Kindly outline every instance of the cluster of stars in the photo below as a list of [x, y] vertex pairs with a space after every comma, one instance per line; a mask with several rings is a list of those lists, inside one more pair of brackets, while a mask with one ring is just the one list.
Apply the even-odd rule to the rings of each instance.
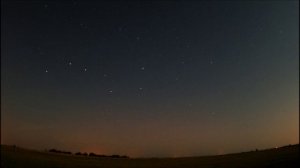
[[[67, 64], [70, 68], [73, 64], [70, 60]], [[111, 90], [110, 88], [108, 91], [109, 94], [112, 94], [113, 92], [112, 88]], [[145, 69], [145, 67], [143, 66], [139, 68], [141, 69], [139, 70], [144, 71]], [[45, 73], [49, 73], [49, 69], [47, 67], [45, 70]], [[84, 67], [83, 70], [85, 72], [87, 72], [88, 68], [86, 67]], [[139, 87], [138, 89], [139, 91], [143, 91], [143, 87]], [[103, 77], [106, 77], [104, 78], [108, 77], [108, 74], [104, 73], [106, 74], [103, 74]]]
[[[87, 72], [88, 71], [88, 67], [86, 66], [82, 66], [82, 70], [83, 72]], [[67, 64], [68, 67], [72, 67], [73, 66], [73, 62], [72, 61], [68, 61]], [[184, 57], [182, 57], [182, 61], [181, 59], [180, 64], [185, 65], [186, 63]], [[214, 64], [214, 62], [213, 58], [210, 58], [209, 63], [210, 65]], [[140, 87], [137, 88], [138, 91], [140, 91], [140, 94], [144, 89], [144, 88], [140, 86]], [[145, 71], [145, 66], [140, 66], [140, 71]], [[111, 90], [110, 88], [107, 92], [110, 94], [114, 93], [113, 92], [112, 88]], [[49, 71], [48, 66], [45, 70], [45, 73], [49, 73]], [[105, 73], [103, 75], [104, 78], [108, 77], [108, 75], [109, 74]], [[175, 81], [179, 81], [179, 77], [177, 77], [179, 76], [175, 77]], [[137, 37], [137, 40], [141, 39], [139, 38], [141, 37]], [[192, 105], [190, 104], [187, 106], [191, 107]], [[215, 113], [211, 114], [214, 115], [214, 114]]]
[[[72, 66], [72, 62], [70, 62], [72, 61], [68, 62], [68, 66], [71, 67]], [[83, 70], [85, 73], [87, 71], [87, 67], [84, 67]], [[45, 72], [48, 73], [49, 71], [48, 67], [47, 69], [46, 67]], [[106, 75], [106, 74], [105, 73], [105, 75]]]

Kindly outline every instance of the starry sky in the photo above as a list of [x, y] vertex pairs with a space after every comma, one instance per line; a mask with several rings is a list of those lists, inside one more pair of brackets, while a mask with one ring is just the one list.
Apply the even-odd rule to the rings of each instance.
[[79, 151], [103, 154], [124, 154], [133, 157], [171, 157], [220, 154], [245, 151], [298, 143], [299, 137], [299, 1], [134, 1], [12, 1], [4, 0], [1, 5], [1, 144], [12, 144], [39, 150], [53, 148], [75, 152]]

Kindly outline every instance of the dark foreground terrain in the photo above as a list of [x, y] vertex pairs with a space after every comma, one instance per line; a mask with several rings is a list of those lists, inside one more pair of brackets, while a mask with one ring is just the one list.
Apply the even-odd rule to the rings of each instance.
[[178, 167], [187, 168], [217, 168], [221, 167], [232, 168], [244, 168], [265, 167], [276, 168], [283, 167], [281, 168], [298, 167], [299, 163], [299, 145], [293, 145], [280, 148], [234, 154], [214, 156], [192, 157], [179, 158], [143, 159], [113, 158], [103, 158], [80, 156], [61, 154], [56, 154], [45, 152], [41, 152], [12, 147], [12, 146], [1, 145], [1, 167], [4, 168], [74, 168], [116, 168], [120, 167], [125, 168], [145, 168], [143, 167], [152, 168], [180, 168]]

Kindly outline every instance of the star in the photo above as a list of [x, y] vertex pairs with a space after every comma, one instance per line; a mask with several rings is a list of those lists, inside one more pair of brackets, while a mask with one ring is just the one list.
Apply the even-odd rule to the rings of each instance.
[[141, 70], [145, 70], [145, 67], [141, 67]]
[[114, 91], [110, 90], [109, 89], [109, 93], [112, 93]]
[[48, 70], [46, 68], [45, 72], [48, 73]]
[[137, 35], [136, 40], [140, 40], [140, 37], [138, 36]]
[[142, 86], [141, 88], [140, 86], [139, 90], [143, 90]]
[[107, 74], [102, 75], [105, 77], [107, 77]]
[[87, 70], [87, 68], [84, 68], [85, 73]]
[[70, 67], [72, 64], [72, 62], [67, 63], [69, 64]]
[[211, 66], [214, 62], [212, 61], [210, 61]]

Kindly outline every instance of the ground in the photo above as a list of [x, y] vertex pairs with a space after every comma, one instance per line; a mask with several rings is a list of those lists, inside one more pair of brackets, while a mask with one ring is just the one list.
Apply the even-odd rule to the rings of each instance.
[[299, 161], [299, 145], [292, 145], [275, 149], [271, 149], [259, 151], [255, 151], [233, 154], [213, 156], [192, 157], [178, 158], [152, 158], [146, 159], [106, 158], [88, 157], [63, 154], [56, 154], [47, 152], [43, 152], [12, 147], [14, 146], [1, 145], [1, 167], [4, 168], [67, 168], [139, 168], [180, 168], [178, 167], [187, 168], [194, 168], [198, 167], [205, 168], [217, 168], [221, 167], [230, 168], [245, 168], [264, 167], [277, 168], [281, 167], [285, 168], [292, 167], [298, 167]]

